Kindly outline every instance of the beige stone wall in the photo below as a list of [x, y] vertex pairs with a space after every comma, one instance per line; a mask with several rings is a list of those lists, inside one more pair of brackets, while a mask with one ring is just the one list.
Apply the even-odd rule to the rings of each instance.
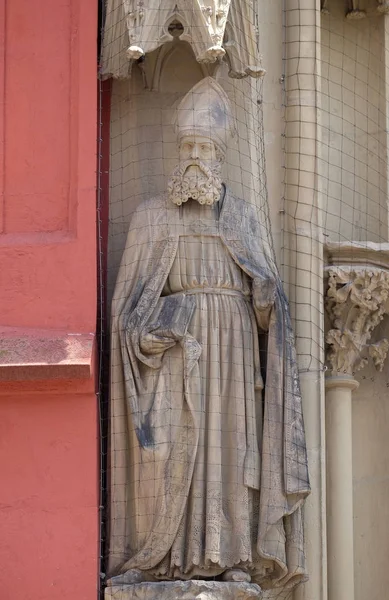
[[[322, 141], [319, 164], [320, 168], [319, 188], [322, 196], [324, 234], [327, 241], [367, 241], [384, 242], [388, 240], [387, 122], [386, 41], [387, 17], [377, 15], [375, 1], [365, 1], [367, 17], [360, 20], [349, 20], [345, 18], [344, 2], [329, 0], [329, 15], [322, 14], [321, 47], [322, 51], [321, 72], [321, 108], [319, 115]], [[388, 436], [389, 413], [388, 394], [388, 362], [379, 374], [372, 366], [354, 375], [361, 385], [353, 394], [352, 408], [353, 462], [353, 492], [355, 600], [386, 598], [389, 581], [389, 572], [386, 566], [386, 558], [389, 553], [389, 537], [386, 531], [389, 509], [386, 499], [389, 489], [389, 467]], [[378, 340], [389, 335], [389, 324], [374, 332]]]
[[385, 81], [385, 18], [377, 14], [377, 0], [369, 0], [364, 3], [368, 17], [358, 20], [345, 19], [345, 3], [337, 0], [330, 0], [328, 4], [329, 14], [322, 14], [321, 47], [321, 108], [319, 118], [321, 129], [322, 145], [320, 155], [320, 166], [321, 174], [320, 189], [323, 196], [323, 226], [327, 240], [336, 241], [358, 240], [367, 241], [384, 241], [388, 240], [387, 195], [386, 86]]

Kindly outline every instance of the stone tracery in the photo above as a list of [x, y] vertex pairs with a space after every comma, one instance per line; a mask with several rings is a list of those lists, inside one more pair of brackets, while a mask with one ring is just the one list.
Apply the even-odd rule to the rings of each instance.
[[[167, 42], [172, 42], [177, 35], [172, 34], [172, 25], [179, 23], [181, 30], [177, 37], [190, 44], [198, 62], [207, 64], [215, 62], [225, 57], [229, 64], [231, 77], [238, 78], [249, 76], [262, 77], [265, 72], [261, 65], [261, 60], [257, 47], [257, 32], [253, 24], [253, 2], [238, 0], [197, 0], [189, 4], [183, 0], [151, 0], [146, 7], [144, 0], [109, 0], [107, 7], [107, 20], [105, 28], [102, 61], [102, 72], [105, 76], [122, 77], [127, 76], [132, 62], [161, 47]], [[118, 49], [118, 38], [122, 47]], [[118, 37], [118, 28], [122, 33]], [[128, 43], [123, 46], [127, 38]]]

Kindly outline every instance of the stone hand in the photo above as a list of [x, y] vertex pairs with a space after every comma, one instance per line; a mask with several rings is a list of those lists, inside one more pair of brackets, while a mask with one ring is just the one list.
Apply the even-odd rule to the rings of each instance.
[[161, 336], [157, 335], [154, 333], [149, 332], [143, 334], [140, 339], [140, 347], [143, 353], [153, 355], [162, 353], [176, 344], [175, 340], [169, 337]]

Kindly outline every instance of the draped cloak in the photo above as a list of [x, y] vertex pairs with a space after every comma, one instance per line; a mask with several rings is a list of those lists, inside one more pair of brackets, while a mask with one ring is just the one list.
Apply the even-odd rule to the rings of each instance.
[[[140, 345], [140, 337], [156, 307], [176, 255], [180, 236], [185, 234], [179, 208], [162, 195], [142, 203], [133, 215], [118, 275], [112, 306], [109, 459], [109, 520], [108, 573], [112, 576], [132, 568], [151, 570], [162, 561], [172, 546], [185, 510], [195, 461], [199, 430], [197, 399], [189, 393], [188, 379], [199, 376], [197, 361], [201, 350], [195, 339], [187, 338], [176, 358], [174, 372], [162, 355], [143, 354]], [[267, 321], [265, 382], [262, 430], [257, 436], [247, 432], [247, 453], [245, 464], [244, 484], [259, 492], [259, 518], [256, 550], [264, 562], [264, 574], [258, 582], [264, 588], [293, 586], [306, 578], [301, 507], [310, 490], [301, 400], [293, 332], [291, 328], [289, 310], [280, 279], [265, 255], [261, 240], [257, 209], [226, 191], [219, 218], [219, 236], [235, 263], [251, 278], [255, 314], [262, 327], [259, 303], [255, 306], [255, 298], [269, 279], [275, 280], [275, 298]], [[250, 446], [250, 439], [261, 439], [260, 462], [256, 458], [259, 449]], [[181, 418], [184, 405], [190, 418], [183, 429]], [[184, 382], [184, 394], [175, 393], [177, 380]]]

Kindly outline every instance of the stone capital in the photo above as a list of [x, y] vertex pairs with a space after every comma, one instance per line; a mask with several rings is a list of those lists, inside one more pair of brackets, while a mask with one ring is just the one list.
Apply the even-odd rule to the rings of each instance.
[[[366, 246], [364, 252], [360, 244], [355, 246], [358, 261], [354, 264], [331, 264], [326, 267], [327, 277], [327, 287], [325, 295], [325, 305], [331, 326], [326, 335], [327, 351], [327, 360], [331, 373], [336, 375], [350, 376], [364, 367], [371, 358], [377, 370], [382, 371], [389, 347], [389, 340], [384, 338], [375, 343], [370, 342], [373, 333], [389, 310], [389, 271], [386, 267], [377, 266], [377, 260], [374, 256], [375, 252], [370, 246]], [[336, 262], [336, 255], [340, 256], [345, 254], [345, 248], [339, 244], [335, 252], [332, 245], [332, 262]], [[360, 262], [365, 253], [365, 264]], [[347, 252], [352, 257], [351, 246]], [[371, 261], [368, 254], [372, 254]]]
[[349, 375], [339, 375], [333, 376], [331, 375], [325, 378], [325, 386], [326, 390], [341, 389], [348, 389], [352, 391], [356, 390], [359, 386], [359, 382]]
[[374, 344], [369, 343], [372, 333], [382, 320], [387, 310], [389, 291], [389, 273], [376, 267], [345, 265], [327, 267], [328, 281], [325, 304], [332, 328], [327, 332], [326, 341], [328, 346], [327, 359], [333, 372], [345, 374], [351, 374], [363, 368], [371, 357], [378, 371], [382, 371], [384, 362], [389, 348], [389, 341], [385, 338]]

